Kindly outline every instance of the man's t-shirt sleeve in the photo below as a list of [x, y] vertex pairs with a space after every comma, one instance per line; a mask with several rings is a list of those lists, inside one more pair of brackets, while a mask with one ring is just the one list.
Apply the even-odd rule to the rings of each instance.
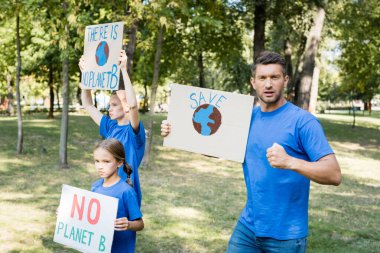
[[303, 126], [301, 126], [299, 134], [302, 147], [309, 157], [311, 162], [314, 162], [327, 155], [334, 153], [327, 140], [321, 125], [319, 121], [315, 117], [305, 123]]

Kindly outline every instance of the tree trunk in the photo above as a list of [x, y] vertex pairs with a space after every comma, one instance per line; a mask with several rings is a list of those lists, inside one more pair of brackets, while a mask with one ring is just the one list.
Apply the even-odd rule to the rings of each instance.
[[355, 127], [356, 117], [356, 110], [353, 102], [353, 98], [351, 101], [352, 105], [353, 117], [352, 129], [353, 128]]
[[48, 119], [53, 119], [54, 117], [54, 85], [53, 87], [54, 80], [53, 76], [54, 78], [53, 66], [52, 62], [50, 62], [49, 67], [49, 77], [48, 84], [49, 88], [50, 104], [48, 116]]
[[303, 36], [301, 41], [300, 46], [297, 53], [297, 58], [296, 69], [292, 79], [292, 83], [294, 95], [291, 99], [290, 101], [294, 104], [296, 104], [298, 98], [298, 94], [300, 85], [300, 74], [302, 71], [303, 65], [303, 61], [306, 45], [307, 41], [307, 37], [305, 36]]
[[146, 112], [148, 112], [148, 97], [147, 86], [147, 82], [148, 81], [144, 80], [144, 95], [143, 106], [143, 110], [144, 114]]
[[205, 84], [204, 69], [203, 58], [203, 54], [201, 50], [198, 55], [198, 60], [199, 76], [199, 87], [204, 88], [205, 88]]
[[370, 100], [369, 98], [368, 107], [369, 115], [371, 115], [372, 109], [372, 102], [371, 104], [372, 97]]
[[[265, 36], [266, 14], [266, 0], [256, 0], [255, 2], [254, 19], [254, 23], [253, 52], [254, 52], [253, 57], [253, 62], [255, 62], [256, 57], [263, 51], [265, 50]], [[256, 95], [255, 91], [252, 86], [251, 84], [250, 86], [250, 94], [254, 96], [256, 101]]]
[[59, 84], [57, 84], [56, 92], [57, 102], [57, 109], [60, 110], [61, 109], [59, 97], [59, 92], [60, 94], [59, 88]]
[[300, 85], [298, 89], [297, 105], [303, 109], [308, 110], [310, 101], [310, 93], [312, 82], [312, 78], [315, 65], [315, 59], [317, 54], [318, 44], [320, 40], [324, 20], [325, 16], [325, 12], [323, 8], [319, 7], [315, 16], [313, 26], [312, 26], [308, 37], [308, 41], [306, 45], [305, 53], [303, 61], [303, 69], [300, 76]]
[[254, 48], [253, 46], [254, 52], [254, 61], [258, 55], [263, 51], [265, 50], [265, 35], [266, 13], [266, 0], [259, 0], [255, 1], [254, 22]]
[[290, 43], [288, 39], [286, 39], [284, 43], [284, 49], [286, 65], [286, 72], [289, 78], [288, 84], [287, 87], [287, 100], [290, 101], [294, 96], [294, 84], [292, 79], [293, 75], [292, 59], [291, 57], [292, 53], [292, 49]]
[[[68, 128], [68, 119], [69, 97], [69, 62], [67, 48], [63, 50], [64, 58], [62, 64], [62, 97], [63, 99], [62, 112], [60, 136], [60, 149], [59, 153], [60, 157], [60, 166], [63, 170], [69, 168], [67, 161], [67, 150]], [[66, 19], [65, 30], [65, 38], [68, 42], [69, 36], [69, 27]], [[65, 17], [67, 14], [67, 3], [64, 1], [63, 6]]]
[[363, 101], [364, 107], [363, 111], [367, 111], [368, 109], [368, 102], [364, 100]]
[[19, 14], [17, 11], [16, 22], [16, 37], [17, 53], [17, 57], [16, 78], [16, 92], [17, 106], [18, 128], [18, 136], [17, 149], [17, 153], [18, 155], [22, 154], [23, 148], [23, 129], [22, 120], [21, 101], [20, 86], [21, 64], [21, 57], [20, 50], [21, 52], [20, 39], [20, 21]]
[[138, 23], [135, 19], [130, 28], [130, 30], [128, 34], [128, 43], [126, 46], [126, 53], [128, 58], [127, 63], [127, 71], [130, 78], [132, 81], [132, 72], [134, 55], [136, 47], [137, 38], [136, 35], [138, 27]]
[[[94, 105], [96, 109], [97, 107], [97, 93], [98, 93], [96, 89], [94, 92], [93, 98], [94, 96]], [[123, 87], [124, 89], [124, 85], [123, 83]], [[119, 79], [122, 80], [122, 78]], [[119, 88], [120, 90], [120, 87]]]
[[81, 94], [81, 88], [78, 86], [76, 94], [76, 97], [79, 104], [82, 105]]
[[14, 114], [13, 101], [14, 97], [13, 92], [13, 87], [12, 89], [13, 84], [12, 82], [12, 78], [11, 74], [7, 74], [8, 93], [7, 111], [10, 115], [12, 115]]
[[147, 139], [145, 147], [145, 153], [142, 161], [142, 165], [143, 167], [147, 167], [149, 165], [149, 161], [153, 136], [152, 132], [153, 130], [153, 118], [156, 99], [156, 95], [158, 84], [159, 75], [160, 61], [162, 51], [163, 39], [164, 28], [161, 24], [158, 32], [157, 43], [157, 45], [154, 63], [154, 68], [153, 79], [151, 88], [150, 109], [148, 115], [148, 116]]
[[318, 88], [319, 86], [318, 81], [319, 83], [320, 68], [318, 60], [316, 60], [316, 62], [315, 67], [313, 72], [313, 76], [310, 94], [310, 102], [309, 107], [308, 109], [310, 113], [315, 114], [316, 114], [316, 109], [318, 94]]

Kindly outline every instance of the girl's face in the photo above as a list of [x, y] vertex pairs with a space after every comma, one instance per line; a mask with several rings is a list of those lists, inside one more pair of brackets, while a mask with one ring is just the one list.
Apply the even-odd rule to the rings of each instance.
[[115, 120], [123, 118], [125, 115], [121, 102], [117, 95], [115, 94], [116, 95], [112, 95], [110, 99], [109, 110], [109, 115], [112, 120]]
[[122, 161], [117, 161], [113, 155], [109, 152], [106, 150], [102, 148], [97, 148], [94, 152], [94, 156], [95, 166], [97, 170], [100, 177], [103, 178], [107, 179], [111, 177], [116, 174], [118, 169], [123, 163]]

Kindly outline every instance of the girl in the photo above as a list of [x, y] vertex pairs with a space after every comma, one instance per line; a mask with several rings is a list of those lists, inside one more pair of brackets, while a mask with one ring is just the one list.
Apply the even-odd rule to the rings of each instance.
[[[83, 89], [81, 97], [83, 106], [88, 112], [95, 123], [100, 126], [100, 135], [106, 139], [115, 138], [121, 142], [124, 146], [126, 157], [126, 162], [131, 165], [133, 171], [131, 176], [131, 180], [136, 193], [139, 206], [141, 206], [142, 195], [140, 185], [138, 169], [144, 154], [145, 142], [145, 132], [143, 124], [139, 121], [139, 117], [136, 96], [132, 85], [126, 70], [127, 57], [125, 51], [121, 50], [120, 52], [119, 63], [124, 82], [125, 90], [120, 90], [112, 93], [109, 106], [109, 116], [104, 115], [93, 105], [92, 100], [91, 91]], [[118, 171], [119, 176], [124, 180], [126, 180], [126, 175], [122, 167]], [[79, 64], [79, 66], [82, 72], [86, 63], [82, 55]]]
[[[134, 252], [136, 239], [136, 231], [140, 231], [145, 227], [142, 218], [142, 214], [139, 208], [135, 192], [131, 185], [130, 176], [132, 172], [131, 168], [125, 161], [125, 153], [123, 145], [117, 140], [113, 138], [101, 141], [97, 144], [94, 150], [94, 156], [95, 166], [101, 178], [92, 184], [91, 191], [116, 198], [120, 201], [118, 203], [117, 218], [115, 221], [115, 231], [111, 251], [112, 253], [125, 252]], [[123, 181], [118, 174], [118, 168], [122, 166], [127, 177], [127, 182]]]

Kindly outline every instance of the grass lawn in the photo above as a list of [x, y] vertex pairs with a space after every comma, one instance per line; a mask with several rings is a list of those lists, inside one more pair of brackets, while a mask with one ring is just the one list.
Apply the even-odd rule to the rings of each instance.
[[[58, 169], [60, 118], [49, 120], [42, 114], [24, 116], [24, 154], [20, 157], [15, 155], [17, 139], [17, 117], [0, 117], [0, 252], [76, 252], [53, 242], [55, 222], [55, 211], [59, 201], [62, 183], [86, 189], [97, 179], [92, 160], [92, 150], [94, 142], [100, 139], [96, 126], [87, 115], [74, 114], [70, 115], [68, 154], [70, 169], [66, 170]], [[154, 148], [149, 168], [140, 168], [140, 177], [143, 193], [143, 204], [142, 211], [144, 215], [145, 229], [138, 233], [136, 252], [224, 252], [229, 238], [246, 199], [246, 193], [242, 170], [240, 164], [182, 151], [162, 147], [162, 139], [159, 135], [159, 124], [165, 116], [156, 115], [155, 120], [156, 125], [153, 142]], [[356, 117], [357, 127], [351, 128], [352, 116], [327, 114], [318, 116], [336, 153], [343, 172], [343, 183], [338, 187], [318, 185], [312, 182], [309, 206], [309, 227], [308, 252], [379, 252], [380, 246], [380, 118], [364, 116]]]

